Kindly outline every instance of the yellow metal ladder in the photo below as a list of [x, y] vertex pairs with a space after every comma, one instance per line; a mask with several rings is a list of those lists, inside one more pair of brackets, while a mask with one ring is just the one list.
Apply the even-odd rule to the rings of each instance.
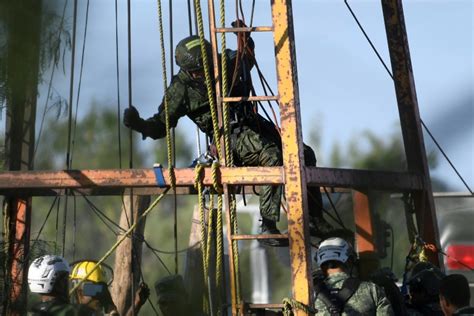
[[[215, 22], [214, 0], [208, 0], [211, 41], [214, 64], [214, 69], [216, 101], [219, 117], [219, 129], [223, 126], [222, 106], [224, 102], [259, 101], [277, 101], [280, 107], [282, 129], [283, 167], [286, 181], [285, 186], [285, 193], [288, 203], [288, 234], [256, 235], [236, 235], [231, 222], [229, 185], [223, 184], [225, 197], [227, 234], [229, 257], [229, 267], [232, 309], [232, 315], [241, 315], [245, 313], [247, 308], [253, 309], [270, 308], [282, 308], [283, 304], [250, 304], [245, 307], [236, 291], [238, 276], [235, 272], [234, 249], [231, 244], [240, 240], [267, 239], [284, 239], [289, 238], [290, 248], [293, 299], [307, 305], [311, 305], [311, 275], [310, 270], [311, 264], [306, 193], [306, 184], [303, 166], [303, 151], [297, 85], [293, 27], [291, 2], [283, 0], [272, 1], [272, 15], [273, 25], [260, 27], [237, 27], [229, 28], [225, 27], [217, 28]], [[277, 66], [278, 88], [279, 94], [272, 96], [257, 96], [223, 97], [221, 87], [221, 75], [218, 63], [217, 33], [227, 33], [230, 32], [273, 32]], [[307, 315], [303, 310], [294, 310], [295, 315]], [[221, 140], [222, 148], [224, 148], [223, 138]], [[222, 158], [226, 156], [221, 154]]]

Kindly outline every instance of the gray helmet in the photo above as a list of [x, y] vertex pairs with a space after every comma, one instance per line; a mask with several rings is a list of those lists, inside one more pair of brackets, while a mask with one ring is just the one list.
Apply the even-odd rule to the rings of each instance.
[[[182, 40], [177, 44], [175, 52], [175, 56], [176, 64], [182, 69], [186, 71], [193, 71], [201, 69], [204, 67], [199, 36], [194, 35], [187, 37]], [[212, 58], [212, 53], [211, 44], [205, 39], [205, 45], [209, 62], [211, 62]]]
[[439, 293], [439, 288], [441, 280], [444, 276], [444, 274], [437, 267], [432, 264], [428, 262], [418, 262], [413, 268], [408, 278], [407, 283], [411, 288], [415, 288], [422, 289], [430, 296], [437, 297]]

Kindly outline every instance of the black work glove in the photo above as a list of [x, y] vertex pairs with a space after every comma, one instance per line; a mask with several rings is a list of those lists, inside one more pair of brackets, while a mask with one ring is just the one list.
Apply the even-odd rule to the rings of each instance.
[[242, 20], [238, 19], [234, 21], [231, 24], [231, 25], [233, 28], [242, 27], [247, 27], [245, 23]]
[[146, 283], [144, 283], [142, 282], [139, 286], [137, 293], [136, 291], [135, 300], [135, 307], [138, 308], [142, 306], [150, 296], [150, 290]]
[[129, 107], [124, 110], [123, 118], [123, 122], [126, 127], [131, 128], [135, 130], [138, 130], [142, 124], [142, 120], [140, 117], [138, 110], [133, 106]]

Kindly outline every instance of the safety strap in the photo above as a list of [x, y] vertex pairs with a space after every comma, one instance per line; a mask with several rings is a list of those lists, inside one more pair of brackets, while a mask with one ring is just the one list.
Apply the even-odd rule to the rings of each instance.
[[153, 168], [154, 170], [156, 181], [158, 187], [163, 188], [167, 186], [165, 181], [161, 164], [157, 163], [158, 164], [154, 164]]
[[346, 303], [352, 296], [356, 291], [360, 284], [360, 280], [353, 278], [349, 278], [345, 280], [341, 289], [328, 289], [326, 285], [323, 281], [318, 282], [314, 285], [317, 292], [317, 297], [322, 301], [329, 311], [332, 316], [338, 316], [342, 314], [344, 307]]

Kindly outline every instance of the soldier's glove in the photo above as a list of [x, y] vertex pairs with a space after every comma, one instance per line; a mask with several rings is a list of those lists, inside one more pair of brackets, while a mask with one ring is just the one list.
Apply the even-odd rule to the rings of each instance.
[[141, 119], [138, 111], [135, 107], [131, 106], [131, 107], [125, 109], [124, 111], [123, 118], [123, 122], [126, 127], [131, 128], [135, 130], [139, 130], [142, 124], [142, 119]]
[[150, 296], [150, 290], [147, 285], [146, 283], [141, 283], [137, 292], [136, 292], [134, 304], [135, 304], [135, 308], [138, 308], [142, 306]]
[[[238, 19], [231, 23], [231, 26], [234, 28], [243, 27], [247, 27], [247, 26], [242, 20]], [[250, 32], [234, 32], [235, 35], [239, 35], [239, 33], [245, 35], [246, 40], [249, 36], [250, 38]]]

